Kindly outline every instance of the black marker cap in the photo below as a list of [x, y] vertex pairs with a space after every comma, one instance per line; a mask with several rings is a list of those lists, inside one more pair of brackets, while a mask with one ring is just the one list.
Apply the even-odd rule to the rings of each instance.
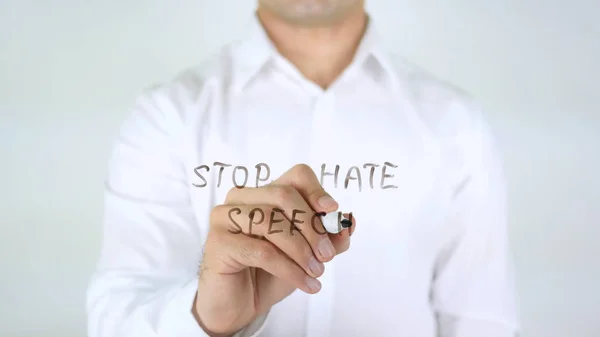
[[352, 226], [352, 221], [348, 219], [343, 219], [342, 218], [341, 223], [342, 228], [348, 228]]

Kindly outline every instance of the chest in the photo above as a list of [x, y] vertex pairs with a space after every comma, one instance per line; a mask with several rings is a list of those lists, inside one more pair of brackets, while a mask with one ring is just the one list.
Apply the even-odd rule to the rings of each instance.
[[261, 101], [239, 101], [228, 106], [217, 106], [208, 133], [196, 141], [196, 164], [187, 170], [195, 170], [202, 165], [202, 180], [197, 175], [191, 175], [192, 185], [204, 184], [204, 189], [192, 189], [192, 196], [202, 208], [223, 202], [228, 191], [235, 186], [257, 187], [271, 182], [296, 164], [307, 164], [312, 168], [324, 188], [340, 205], [340, 210], [353, 213], [359, 223], [355, 251], [367, 250], [385, 260], [385, 247], [403, 245], [406, 240], [422, 243], [421, 249], [430, 256], [437, 241], [436, 228], [440, 225], [445, 204], [443, 170], [439, 148], [427, 135], [409, 109], [396, 101], [382, 98], [369, 101], [341, 100], [331, 96], [301, 99], [291, 96]]

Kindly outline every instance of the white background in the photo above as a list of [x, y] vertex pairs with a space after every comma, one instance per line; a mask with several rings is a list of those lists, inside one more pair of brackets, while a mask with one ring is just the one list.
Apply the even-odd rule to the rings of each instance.
[[[0, 336], [85, 336], [84, 300], [87, 283], [98, 257], [101, 237], [102, 188], [111, 141], [134, 98], [143, 88], [166, 79], [215, 52], [219, 46], [237, 36], [251, 14], [255, 1], [229, 0], [202, 0], [154, 1], [144, 0], [82, 1], [0, 0], [0, 227]], [[445, 0], [372, 0], [367, 4], [390, 48], [476, 95], [487, 108], [489, 120], [503, 143], [510, 183], [510, 232], [516, 259], [523, 337], [600, 336], [600, 115], [600, 26], [598, 1], [516, 0], [493, 1]]]

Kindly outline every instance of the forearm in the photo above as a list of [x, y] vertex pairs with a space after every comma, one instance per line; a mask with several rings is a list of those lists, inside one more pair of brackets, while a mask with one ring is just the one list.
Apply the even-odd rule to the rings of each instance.
[[[215, 337], [203, 329], [194, 315], [193, 307], [197, 291], [197, 278], [183, 275], [164, 276], [160, 277], [156, 274], [132, 273], [119, 273], [112, 271], [96, 273], [89, 288], [87, 308], [88, 312], [88, 337], [138, 337], [142, 336]], [[260, 336], [268, 314], [265, 314], [231, 337], [255, 337]]]
[[141, 273], [122, 273], [111, 271], [97, 273], [89, 288], [87, 305], [88, 313], [88, 333], [89, 337], [167, 336], [206, 336], [196, 322], [191, 312], [194, 295], [196, 291], [196, 280], [179, 276], [160, 276]]

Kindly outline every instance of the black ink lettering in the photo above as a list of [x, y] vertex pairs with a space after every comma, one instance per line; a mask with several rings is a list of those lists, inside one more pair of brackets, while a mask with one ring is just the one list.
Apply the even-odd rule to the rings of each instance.
[[[360, 171], [358, 167], [357, 166], [353, 166], [351, 167], [350, 167], [347, 173], [344, 184], [344, 188], [347, 189], [350, 180], [357, 180], [358, 182], [358, 187], [360, 192], [362, 189], [362, 183]], [[353, 170], [355, 171], [357, 176], [352, 178], [351, 174]]]
[[369, 179], [369, 183], [372, 190], [374, 187], [374, 174], [375, 168], [379, 166], [379, 165], [371, 163], [367, 163], [363, 165], [363, 169], [364, 168], [370, 167]]
[[334, 173], [327, 172], [325, 171], [326, 165], [327, 164], [322, 164], [321, 167], [321, 173], [320, 180], [320, 184], [323, 185], [323, 181], [325, 176], [334, 176], [334, 187], [337, 188], [338, 175], [340, 166], [338, 165], [335, 166], [335, 170]]
[[384, 185], [384, 182], [385, 178], [392, 178], [395, 176], [391, 174], [386, 174], [386, 169], [388, 166], [394, 168], [398, 168], [396, 167], [398, 166], [388, 162], [385, 162], [383, 168], [382, 168], [381, 187], [383, 189], [393, 188], [397, 188], [397, 186], [393, 185]]
[[[243, 166], [236, 166], [233, 171], [232, 178], [233, 183], [236, 188], [241, 189], [239, 188], [244, 188], [247, 182], [248, 178], [248, 169]], [[242, 185], [238, 185], [236, 179], [236, 171], [239, 169], [243, 171], [245, 175], [243, 184]]]
[[243, 232], [241, 226], [233, 219], [232, 214], [232, 213], [236, 212], [238, 216], [241, 212], [241, 209], [236, 207], [229, 210], [228, 214], [230, 220], [233, 224], [238, 230], [238, 231], [227, 230], [231, 233], [234, 234], [239, 234]]
[[283, 221], [283, 219], [277, 220], [274, 219], [275, 213], [276, 212], [280, 212], [278, 213], [284, 214], [284, 212], [282, 209], [274, 208], [271, 213], [270, 216], [268, 235], [273, 234], [283, 232], [283, 230], [272, 230], [272, 227], [274, 223], [284, 222]]
[[214, 162], [213, 165], [216, 166], [221, 166], [219, 170], [218, 180], [217, 185], [217, 187], [220, 187], [221, 182], [222, 178], [222, 174], [224, 170], [225, 167], [229, 167], [232, 165], [218, 162]]
[[294, 236], [293, 231], [296, 230], [299, 232], [302, 231], [295, 225], [297, 224], [301, 224], [305, 222], [297, 219], [296, 218], [296, 214], [304, 214], [307, 212], [300, 210], [294, 209], [292, 213], [292, 216], [290, 228], [290, 235]]
[[203, 184], [195, 184], [194, 182], [193, 186], [202, 188], [203, 187], [207, 186], [207, 181], [202, 175], [199, 171], [201, 170], [199, 169], [206, 169], [206, 170], [208, 173], [210, 169], [209, 168], [207, 165], [203, 165], [196, 167], [194, 170], [195, 174], [201, 179], [203, 180]]
[[[253, 224], [259, 225], [260, 224], [264, 221], [265, 216], [263, 211], [259, 208], [253, 208], [249, 214], [249, 235], [252, 235], [252, 230]], [[252, 221], [254, 220], [254, 216], [256, 212], [260, 213], [261, 217], [260, 221], [256, 222]]]
[[[260, 163], [255, 166], [257, 170], [256, 177], [256, 181], [255, 186], [258, 187], [259, 187], [259, 181], [266, 181], [269, 179], [270, 175], [270, 170], [269, 166], [265, 163]], [[261, 171], [261, 167], [267, 168], [266, 169], [266, 177], [262, 178], [260, 176]]]
[[[316, 221], [315, 223], [315, 219], [319, 219], [318, 223], [322, 222], [320, 220], [321, 215], [322, 216], [324, 216], [327, 214], [324, 212], [318, 212], [314, 214], [311, 220], [311, 224], [314, 231], [319, 234], [322, 235], [327, 234], [327, 231], [325, 230], [322, 231], [324, 232], [320, 232]], [[324, 227], [321, 223], [321, 228], [325, 228]]]

